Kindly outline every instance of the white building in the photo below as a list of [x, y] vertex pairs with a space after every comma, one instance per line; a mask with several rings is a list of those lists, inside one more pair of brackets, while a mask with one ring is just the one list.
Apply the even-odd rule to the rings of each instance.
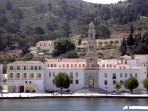
[[53, 51], [54, 49], [54, 41], [53, 41], [47, 40], [49, 41], [41, 41], [37, 42], [36, 46], [37, 50], [42, 50]]
[[8, 92], [44, 92], [44, 64], [42, 62], [36, 61], [19, 61], [15, 62], [8, 64], [7, 72], [8, 86]]
[[[55, 76], [56, 75], [60, 72], [64, 72], [68, 74], [69, 75], [71, 79], [71, 83], [69, 89], [72, 91], [76, 91], [85, 88], [93, 87], [98, 88], [100, 88], [108, 91], [111, 92], [115, 90], [115, 86], [114, 86], [116, 81], [121, 83], [122, 84], [127, 79], [132, 76], [137, 78], [140, 84], [138, 89], [137, 87], [137, 91], [138, 90], [143, 88], [142, 82], [147, 76], [147, 67], [143, 66], [138, 66], [138, 63], [137, 65], [136, 60], [127, 60], [126, 59], [127, 63], [122, 63], [122, 60], [115, 60], [117, 59], [111, 60], [98, 60], [97, 62], [98, 66], [98, 70], [90, 69], [88, 73], [86, 73], [86, 60], [84, 59], [48, 59], [46, 63], [45, 79], [45, 88], [46, 90], [50, 89], [57, 90], [56, 86], [53, 84], [53, 80]], [[121, 90], [125, 91], [125, 88], [122, 86]], [[86, 74], [89, 75], [89, 78], [87, 78]], [[130, 65], [134, 62], [134, 66]], [[93, 74], [96, 73], [97, 73], [97, 75]], [[92, 83], [92, 87], [91, 85]]]
[[70, 88], [73, 92], [74, 91], [78, 90], [84, 87], [84, 69], [86, 65], [85, 59], [48, 59], [45, 66], [46, 67], [45, 76], [45, 89], [47, 90], [51, 89], [55, 90], [57, 89], [55, 85], [53, 84], [53, 80], [55, 76], [56, 75], [60, 72], [64, 72], [68, 74], [69, 75], [71, 80], [71, 84], [69, 90]]

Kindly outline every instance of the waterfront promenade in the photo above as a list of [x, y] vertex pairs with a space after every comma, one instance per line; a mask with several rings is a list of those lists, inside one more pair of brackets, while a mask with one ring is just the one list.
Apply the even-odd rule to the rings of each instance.
[[90, 93], [80, 93], [66, 94], [62, 94], [62, 97], [61, 94], [53, 93], [55, 94], [43, 93], [3, 93], [5, 94], [0, 94], [0, 99], [13, 99], [17, 98], [15, 99], [19, 98], [18, 99], [24, 98], [28, 99], [26, 98], [148, 98], [148, 94], [131, 94], [127, 93], [119, 94], [106, 94]]

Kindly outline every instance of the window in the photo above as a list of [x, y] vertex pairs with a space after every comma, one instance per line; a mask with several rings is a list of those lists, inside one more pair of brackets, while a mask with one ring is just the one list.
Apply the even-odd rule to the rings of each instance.
[[130, 77], [132, 77], [132, 73], [130, 73]]
[[51, 72], [49, 72], [49, 77], [51, 77]]
[[67, 67], [69, 67], [69, 64], [67, 64]]
[[53, 67], [53, 64], [51, 64], [51, 67]]
[[127, 73], [125, 73], [125, 77], [127, 78]]
[[135, 73], [135, 77], [137, 78], [137, 73]]
[[39, 70], [41, 70], [41, 66], [39, 66]]
[[20, 66], [17, 66], [17, 70], [20, 70]]
[[25, 72], [23, 75], [24, 78], [27, 78], [27, 74]]
[[70, 78], [73, 79], [73, 72], [70, 72]]
[[10, 73], [10, 77], [13, 78], [13, 73]]
[[116, 79], [116, 73], [113, 73], [113, 78], [111, 79]]
[[17, 73], [17, 78], [20, 78], [20, 73]]
[[71, 64], [71, 67], [73, 67], [73, 64]]
[[75, 84], [79, 84], [79, 80], [74, 81], [77, 83]]
[[93, 37], [93, 34], [91, 32], [90, 34], [90, 39], [94, 38]]
[[107, 73], [105, 73], [105, 77], [107, 77]]
[[73, 84], [73, 80], [70, 80], [70, 84]]
[[10, 70], [13, 70], [13, 66], [10, 66]]
[[32, 74], [31, 72], [30, 77], [33, 78], [34, 76], [33, 72]]
[[64, 63], [63, 66], [64, 67], [65, 67]]
[[113, 81], [113, 85], [115, 85], [116, 81]]
[[76, 72], [76, 77], [78, 77], [78, 72]]
[[77, 64], [75, 64], [75, 67], [77, 67]]
[[24, 70], [27, 70], [27, 68], [28, 67], [24, 66]]
[[32, 65], [31, 68], [32, 71], [34, 69]]
[[123, 85], [123, 80], [120, 80], [120, 84]]
[[104, 85], [107, 85], [108, 84], [106, 79], [104, 82]]
[[79, 67], [81, 67], [81, 64], [79, 64]]
[[83, 64], [83, 67], [85, 67], [85, 64]]
[[53, 71], [53, 77], [55, 77], [55, 73]]
[[121, 72], [120, 75], [121, 79], [123, 75]]
[[38, 73], [38, 76], [36, 77], [41, 78], [41, 73]]
[[35, 66], [35, 70], [37, 70], [37, 66]]

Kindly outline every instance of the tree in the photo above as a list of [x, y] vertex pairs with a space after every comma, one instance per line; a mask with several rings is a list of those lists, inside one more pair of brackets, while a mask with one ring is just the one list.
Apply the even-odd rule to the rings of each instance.
[[33, 55], [30, 53], [26, 53], [28, 54], [25, 54], [23, 58], [24, 58], [24, 61], [29, 61], [33, 59]]
[[77, 52], [73, 51], [69, 51], [71, 52], [67, 52], [66, 54], [62, 54], [61, 56], [67, 58], [78, 58], [78, 56]]
[[54, 84], [55, 84], [57, 88], [60, 88], [61, 94], [62, 96], [62, 92], [63, 88], [69, 88], [70, 83], [70, 79], [68, 75], [65, 73], [59, 72], [61, 73], [57, 73], [59, 74], [55, 76], [54, 80]]
[[7, 16], [1, 15], [0, 18], [0, 27], [4, 26], [8, 21], [6, 17]]
[[[72, 50], [75, 49], [75, 45], [69, 40], [71, 39], [65, 38], [60, 38], [56, 40], [55, 39], [54, 46], [55, 50], [57, 51], [56, 54], [59, 54], [59, 55], [67, 52]], [[57, 56], [58, 56], [58, 55], [57, 55]]]
[[115, 85], [115, 90], [116, 88], [118, 92], [121, 87], [121, 84], [118, 82], [116, 82]]
[[9, 0], [5, 5], [6, 9], [9, 11], [11, 11], [13, 8], [12, 4]]
[[121, 43], [120, 49], [121, 53], [121, 55], [125, 55], [127, 50], [126, 41], [124, 37]]
[[148, 78], [146, 78], [145, 80], [144, 78], [143, 85], [145, 89], [146, 87], [147, 93], [148, 95]]
[[12, 13], [13, 18], [16, 20], [23, 19], [23, 11], [21, 9], [17, 8], [15, 8], [14, 10], [13, 8], [11, 15]]
[[108, 27], [104, 25], [98, 25], [100, 26], [96, 26], [97, 31], [96, 29], [96, 31], [97, 37], [106, 38], [110, 38], [111, 33]]
[[36, 35], [37, 34], [44, 35], [45, 33], [44, 29], [41, 27], [36, 27], [35, 30]]
[[8, 22], [5, 24], [5, 29], [9, 32], [13, 34], [17, 34], [15, 33], [22, 31], [20, 29], [20, 25], [19, 24], [15, 22], [10, 22], [12, 23]]
[[125, 88], [130, 90], [131, 93], [133, 93], [133, 89], [137, 88], [139, 84], [137, 79], [133, 77], [130, 77], [130, 78], [124, 81], [124, 86]]

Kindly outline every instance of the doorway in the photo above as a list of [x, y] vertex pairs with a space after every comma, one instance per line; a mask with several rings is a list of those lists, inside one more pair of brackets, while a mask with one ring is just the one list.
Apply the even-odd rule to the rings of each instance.
[[19, 89], [20, 93], [24, 92], [24, 86], [20, 86]]
[[94, 88], [94, 77], [93, 76], [89, 76], [88, 84], [89, 88]]

